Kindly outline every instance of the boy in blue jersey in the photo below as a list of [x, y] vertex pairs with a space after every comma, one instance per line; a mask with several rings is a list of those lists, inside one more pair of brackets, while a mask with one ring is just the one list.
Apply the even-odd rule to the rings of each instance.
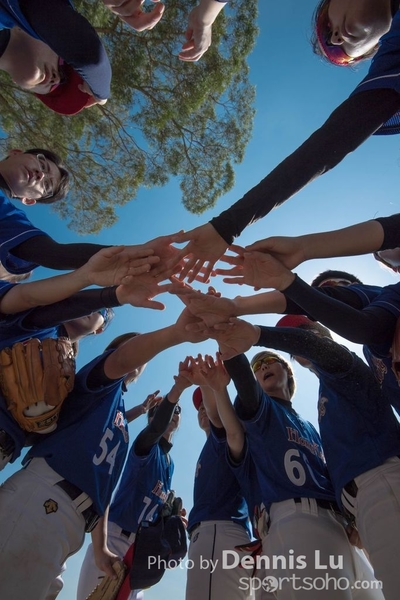
[[[198, 413], [198, 424], [207, 436], [207, 440], [200, 454], [196, 467], [193, 496], [193, 507], [189, 514], [188, 529], [190, 540], [188, 555], [192, 568], [187, 569], [186, 600], [209, 600], [226, 597], [235, 600], [245, 600], [249, 592], [240, 588], [240, 578], [246, 574], [246, 570], [238, 567], [224, 569], [223, 550], [233, 551], [236, 545], [249, 543], [248, 509], [240, 486], [227, 461], [227, 444], [226, 433], [218, 414], [213, 392], [202, 375], [199, 358], [191, 359], [186, 376], [193, 384], [200, 384], [193, 394], [193, 401]], [[209, 568], [202, 568], [205, 563]]]
[[[398, 383], [400, 377], [398, 364], [400, 358], [397, 338], [397, 325], [400, 314], [400, 284], [389, 285], [382, 288], [373, 286], [353, 285], [343, 287], [339, 285], [315, 288], [308, 285], [273, 256], [262, 252], [252, 251], [244, 254], [239, 264], [230, 271], [231, 277], [224, 280], [233, 283], [246, 283], [251, 286], [274, 288], [284, 295], [284, 308], [278, 312], [304, 313], [322, 323], [343, 337], [357, 343], [364, 344], [364, 353], [368, 363], [380, 385], [386, 389], [393, 407], [400, 415], [400, 399]], [[218, 272], [228, 274], [229, 270], [219, 270]]]
[[80, 370], [76, 377], [75, 386], [61, 412], [57, 430], [34, 444], [25, 459], [25, 467], [9, 478], [0, 489], [0, 529], [3, 533], [0, 545], [0, 596], [17, 600], [41, 600], [52, 587], [52, 583], [59, 575], [66, 558], [79, 550], [83, 542], [85, 531], [91, 531], [101, 517], [96, 538], [104, 558], [102, 562], [106, 574], [113, 576], [112, 563], [116, 559], [109, 556], [103, 526], [105, 513], [123, 466], [127, 451], [129, 438], [126, 423], [123, 390], [140, 374], [144, 364], [161, 351], [185, 341], [197, 342], [205, 339], [205, 334], [187, 331], [186, 327], [196, 320], [185, 309], [175, 324], [153, 332], [140, 335], [124, 334], [112, 342], [103, 353]]
[[111, 67], [104, 47], [95, 30], [85, 18], [75, 10], [69, 0], [58, 0], [54, 2], [47, 0], [0, 0], [0, 69], [8, 73], [14, 82], [25, 90], [33, 92], [43, 103], [56, 112], [67, 115], [75, 114], [84, 108], [97, 103], [104, 104], [110, 95]]
[[[265, 526], [259, 528], [269, 533], [263, 538], [263, 554], [270, 559], [272, 568], [269, 572], [279, 583], [276, 593], [278, 598], [330, 598], [330, 589], [306, 589], [297, 583], [294, 576], [316, 578], [319, 574], [315, 558], [316, 552], [325, 557], [325, 565], [329, 554], [343, 556], [343, 563], [337, 571], [327, 567], [330, 578], [344, 577], [351, 581], [357, 580], [359, 572], [356, 557], [346, 537], [324, 460], [320, 438], [311, 424], [303, 420], [292, 407], [291, 400], [295, 386], [292, 370], [283, 358], [270, 351], [263, 351], [252, 359], [252, 370], [244, 354], [225, 361], [225, 366], [233, 381], [238, 392], [235, 409], [245, 428], [250, 452], [255, 465], [266, 516]], [[289, 548], [294, 557], [302, 557], [305, 561], [301, 573], [289, 563], [273, 565], [273, 557], [279, 555], [288, 556]], [[215, 336], [220, 345], [223, 358], [237, 354], [224, 346], [224, 335], [230, 336], [231, 325], [215, 325], [217, 329], [228, 329], [227, 333], [217, 332]], [[248, 341], [241, 335], [235, 336], [235, 343], [240, 339], [243, 349], [249, 348]], [[348, 591], [337, 591], [335, 597], [349, 598]]]
[[[107, 268], [110, 273], [108, 283], [117, 282], [115, 269], [118, 264], [119, 256], [118, 249], [111, 248], [102, 251], [91, 259], [86, 267], [69, 274], [26, 284], [22, 286], [0, 281], [0, 348], [12, 347], [14, 343], [34, 338], [41, 339], [62, 337], [74, 342], [93, 332], [100, 333], [113, 315], [111, 308], [129, 303], [135, 306], [147, 306], [153, 302], [148, 297], [152, 289], [154, 294], [169, 290], [171, 283], [160, 287], [146, 272], [140, 275], [142, 258], [136, 262], [137, 268], [131, 260], [126, 267], [130, 269], [130, 275], [124, 279], [125, 285], [87, 290], [70, 295], [74, 291], [83, 286], [85, 271], [90, 274], [90, 284], [96, 281], [106, 283]], [[11, 415], [4, 396], [0, 393], [0, 468], [4, 467], [9, 461], [14, 462], [20, 454], [22, 448], [27, 442], [26, 433]], [[25, 409], [26, 416], [33, 417], [32, 422], [36, 423], [38, 415], [48, 412], [54, 408], [41, 402], [41, 407], [34, 405]], [[135, 269], [138, 274], [134, 275]]]
[[[118, 488], [111, 503], [108, 515], [107, 531], [108, 549], [114, 557], [122, 559], [134, 542], [139, 527], [143, 521], [156, 522], [171, 490], [172, 477], [174, 470], [174, 463], [169, 453], [172, 447], [172, 438], [180, 424], [181, 409], [178, 402], [183, 391], [192, 384], [180, 374], [186, 363], [180, 363], [178, 376], [174, 377], [175, 382], [170, 391], [159, 404], [148, 411], [148, 425], [137, 437], [130, 448]], [[90, 544], [88, 548], [81, 568], [78, 585], [77, 600], [85, 600], [105, 576], [101, 563], [102, 555], [98, 558], [96, 544]], [[129, 596], [129, 600], [136, 600], [139, 590], [133, 590]]]
[[241, 329], [245, 336], [250, 336], [250, 329], [258, 329], [260, 333], [258, 344], [268, 340], [268, 344], [291, 353], [300, 365], [311, 370], [319, 379], [318, 423], [328, 468], [335, 490], [337, 500], [357, 526], [362, 542], [368, 553], [377, 579], [382, 581], [385, 600], [394, 600], [398, 595], [398, 577], [397, 558], [399, 550], [400, 524], [399, 498], [400, 494], [400, 428], [388, 401], [367, 365], [352, 352], [332, 340], [328, 329], [304, 316], [288, 315], [279, 320], [275, 328], [257, 327], [247, 324]]

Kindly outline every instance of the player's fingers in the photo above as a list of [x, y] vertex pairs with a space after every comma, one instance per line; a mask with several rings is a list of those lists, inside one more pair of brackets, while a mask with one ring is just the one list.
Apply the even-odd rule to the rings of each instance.
[[[197, 260], [195, 257], [192, 257], [185, 261], [183, 268], [179, 274], [178, 280], [183, 281], [188, 275], [196, 264]], [[188, 282], [190, 283], [190, 281], [188, 278]]]
[[225, 254], [220, 257], [219, 261], [227, 263], [233, 265], [238, 266], [243, 264], [244, 260], [245, 259], [241, 256], [237, 255], [238, 256], [233, 256]]
[[143, 301], [140, 305], [140, 307], [153, 309], [154, 310], [165, 310], [165, 306], [163, 303], [156, 301], [147, 299]]
[[239, 255], [241, 255], [244, 253], [245, 249], [243, 246], [237, 244], [233, 244], [229, 246], [229, 250], [235, 252]]
[[116, 255], [124, 251], [126, 247], [123, 245], [119, 245], [115, 246], [112, 246], [108, 248], [104, 248], [104, 249], [100, 251], [105, 257], [111, 257]]
[[208, 283], [214, 263], [209, 262], [207, 266], [204, 266], [205, 262], [204, 260], [198, 259], [194, 264], [189, 274], [187, 279], [188, 283], [192, 283], [194, 280], [203, 282], [204, 283]]
[[226, 277], [228, 278], [223, 278], [223, 282], [229, 284], [237, 284], [242, 285], [247, 282], [245, 282], [244, 277]]

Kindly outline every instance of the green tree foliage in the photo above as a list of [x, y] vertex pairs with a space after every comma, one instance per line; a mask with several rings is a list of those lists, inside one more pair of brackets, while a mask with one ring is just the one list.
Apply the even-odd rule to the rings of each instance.
[[77, 0], [73, 3], [95, 26], [107, 47], [113, 70], [112, 95], [107, 104], [90, 108], [73, 117], [64, 117], [51, 112], [29, 94], [16, 88], [5, 73], [1, 73], [0, 110], [0, 126], [5, 135], [4, 148], [48, 147], [59, 153], [65, 160], [72, 174], [73, 185], [67, 201], [57, 203], [54, 208], [77, 233], [95, 233], [117, 221], [114, 208], [133, 199], [141, 186], [163, 186], [171, 176], [179, 177], [184, 207], [194, 213], [200, 213], [214, 205], [219, 197], [233, 187], [234, 179], [233, 164], [241, 162], [251, 134], [254, 112], [254, 88], [249, 83], [246, 59], [253, 47], [258, 30], [255, 24], [258, 0], [236, 0], [220, 14], [213, 28], [213, 45], [198, 63], [184, 63], [177, 58], [187, 24], [188, 15], [197, 0], [169, 0], [162, 20], [153, 30], [138, 34], [105, 9], [101, 1], [90, 3], [85, 0]]

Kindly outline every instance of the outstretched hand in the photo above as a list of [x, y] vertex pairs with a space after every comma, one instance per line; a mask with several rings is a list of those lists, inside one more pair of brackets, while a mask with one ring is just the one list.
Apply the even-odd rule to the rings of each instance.
[[292, 269], [296, 267], [307, 259], [305, 252], [305, 250], [300, 237], [295, 237], [275, 236], [260, 240], [244, 248], [248, 252], [263, 252], [271, 255], [282, 263], [287, 269]]
[[222, 280], [226, 283], [246, 284], [254, 287], [255, 291], [264, 288], [273, 288], [280, 291], [284, 290], [293, 282], [295, 275], [276, 259], [271, 255], [260, 252], [244, 252], [238, 263], [231, 269], [216, 269], [214, 273], [222, 275], [228, 275]]
[[80, 272], [87, 272], [89, 283], [103, 286], [107, 286], [125, 284], [131, 283], [136, 275], [150, 271], [151, 267], [159, 261], [158, 257], [154, 256], [154, 252], [149, 249], [137, 249], [134, 253], [131, 249], [129, 252], [125, 246], [113, 246], [112, 247], [104, 248], [92, 256], [84, 266], [80, 268]]
[[135, 30], [139, 32], [152, 29], [161, 19], [166, 6], [157, 0], [151, 0], [157, 5], [149, 12], [143, 10], [143, 5], [145, 0], [103, 0], [103, 2], [112, 12], [116, 14], [126, 23]]
[[204, 357], [200, 354], [195, 358], [191, 357], [190, 368], [191, 377], [194, 384], [203, 387], [207, 386], [216, 391], [225, 389], [229, 384], [231, 379], [223, 364], [220, 353], [217, 353], [215, 361], [211, 355], [205, 355]]
[[153, 300], [154, 297], [162, 293], [170, 292], [174, 287], [173, 283], [160, 284], [159, 281], [164, 279], [164, 275], [154, 276], [152, 270], [137, 276], [131, 279], [130, 283], [126, 285], [120, 285], [116, 291], [118, 301], [122, 304], [130, 304], [136, 307], [149, 308], [157, 310], [165, 310], [164, 303]]
[[212, 39], [212, 25], [205, 25], [200, 17], [200, 6], [195, 6], [192, 10], [189, 16], [188, 25], [185, 35], [186, 42], [182, 46], [179, 56], [180, 60], [190, 62], [198, 61], [208, 49], [210, 47]]
[[229, 246], [225, 241], [217, 232], [211, 224], [207, 223], [188, 232], [181, 232], [172, 236], [172, 242], [177, 243], [189, 242], [179, 253], [179, 260], [187, 259], [182, 271], [178, 276], [182, 280], [187, 277], [188, 284], [196, 280], [207, 283], [211, 275], [214, 264], [224, 253]]
[[212, 41], [212, 26], [217, 16], [226, 3], [213, 0], [200, 0], [199, 4], [193, 8], [189, 15], [188, 26], [185, 35], [186, 41], [183, 45], [178, 57], [183, 61], [198, 61], [209, 48]]
[[141, 406], [142, 408], [142, 414], [147, 414], [150, 410], [156, 406], [163, 400], [163, 396], [160, 396], [160, 390], [156, 390], [155, 392], [148, 395], [144, 401]]
[[260, 331], [259, 327], [237, 318], [231, 318], [228, 323], [222, 323], [216, 324], [213, 328], [208, 330], [209, 336], [215, 338], [219, 345], [220, 358], [225, 361], [249, 350], [259, 339], [260, 335]]
[[177, 295], [194, 316], [200, 319], [210, 328], [217, 323], [221, 322], [225, 322], [232, 316], [236, 316], [236, 306], [233, 300], [220, 297], [210, 291], [215, 289], [210, 287], [208, 294], [204, 294], [198, 291], [186, 287], [179, 288], [177, 287], [171, 292]]

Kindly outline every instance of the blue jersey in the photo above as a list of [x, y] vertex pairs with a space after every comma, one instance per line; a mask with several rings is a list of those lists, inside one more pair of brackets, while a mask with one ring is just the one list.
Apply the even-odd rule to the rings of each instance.
[[42, 231], [33, 225], [26, 216], [25, 212], [15, 207], [10, 200], [0, 193], [0, 260], [3, 265], [10, 273], [19, 274], [26, 273], [39, 266], [18, 258], [11, 254], [13, 248], [33, 237], [47, 235]]
[[80, 370], [76, 377], [75, 386], [61, 410], [57, 429], [35, 444], [30, 450], [24, 462], [33, 457], [43, 457], [52, 469], [71, 483], [75, 485], [90, 496], [97, 514], [103, 515], [121, 473], [127, 452], [129, 439], [122, 393], [123, 378], [116, 380], [108, 385], [101, 386], [97, 389], [92, 389], [87, 386], [87, 377], [95, 365], [107, 355], [102, 354]]
[[382, 464], [389, 458], [400, 454], [400, 426], [385, 395], [368, 366], [352, 352], [353, 364], [348, 373], [334, 374], [327, 373], [314, 364], [314, 368], [320, 380], [318, 411], [319, 427], [329, 473], [335, 489], [337, 502], [341, 504], [340, 499], [342, 488], [355, 477]]
[[257, 471], [253, 460], [250, 453], [246, 438], [243, 453], [243, 457], [239, 463], [234, 463], [231, 458], [227, 446], [227, 457], [228, 463], [231, 469], [238, 481], [240, 486], [248, 508], [249, 518], [253, 528], [253, 533], [254, 537], [260, 537], [257, 530], [262, 501], [261, 490], [258, 482]]
[[258, 411], [254, 417], [243, 422], [247, 435], [249, 447], [256, 469], [264, 505], [269, 510], [271, 504], [293, 498], [306, 497], [330, 500], [334, 500], [334, 493], [325, 462], [320, 438], [313, 425], [304, 420], [294, 411], [269, 397], [257, 382], [260, 403]]
[[[400, 94], [400, 11], [398, 11], [393, 18], [390, 30], [380, 40], [380, 46], [378, 51], [373, 60], [367, 75], [354, 91], [352, 95], [368, 90], [374, 89], [391, 88]], [[374, 134], [394, 134], [400, 132], [400, 111], [393, 116]]]
[[142, 521], [155, 521], [170, 492], [174, 465], [168, 453], [164, 453], [159, 444], [155, 444], [146, 456], [138, 456], [135, 451], [135, 442], [130, 449], [122, 477], [109, 511], [109, 521], [116, 523], [123, 529], [135, 533]]
[[188, 529], [190, 530], [195, 524], [205, 521], [212, 521], [217, 520], [232, 521], [241, 525], [247, 529], [248, 515], [247, 506], [236, 478], [228, 464], [226, 456], [226, 437], [223, 429], [216, 429], [211, 424], [211, 429], [196, 465], [194, 488], [194, 503], [189, 515]]
[[[392, 342], [384, 344], [372, 344], [363, 346], [364, 355], [378, 382], [386, 391], [390, 401], [396, 411], [400, 416], [400, 392], [399, 383], [392, 368], [392, 360], [390, 350]], [[398, 318], [400, 315], [400, 283], [382, 287], [381, 292], [370, 302], [364, 299], [364, 306], [376, 306], [386, 310]], [[360, 298], [364, 298], [361, 293], [361, 285], [355, 290]]]

